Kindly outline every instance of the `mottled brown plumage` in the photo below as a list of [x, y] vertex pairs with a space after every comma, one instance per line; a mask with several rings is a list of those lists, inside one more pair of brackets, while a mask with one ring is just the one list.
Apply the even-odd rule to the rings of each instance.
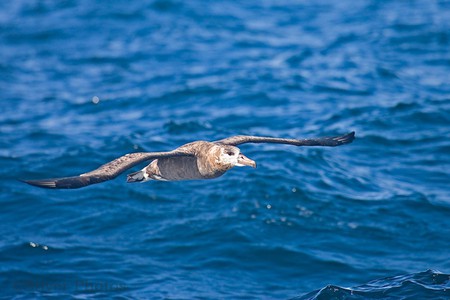
[[[171, 181], [180, 180], [209, 179], [218, 177], [222, 175], [233, 166], [231, 165], [223, 165], [219, 163], [220, 151], [223, 147], [211, 142], [198, 141], [196, 142], [190, 143], [177, 149], [178, 150], [193, 154], [193, 156], [175, 157], [160, 158], [155, 160], [142, 171], [150, 178], [157, 180], [166, 180]], [[135, 182], [132, 179], [133, 175], [142, 172], [140, 171], [129, 175], [128, 182]], [[139, 182], [143, 180], [135, 180]]]
[[180, 180], [209, 179], [218, 177], [235, 166], [249, 166], [256, 167], [256, 162], [244, 156], [236, 146], [245, 143], [278, 143], [299, 146], [324, 146], [333, 147], [353, 142], [355, 132], [342, 136], [307, 139], [290, 139], [252, 136], [236, 136], [213, 142], [199, 141], [186, 144], [172, 151], [166, 152], [144, 152], [127, 154], [99, 167], [95, 170], [78, 176], [61, 178], [37, 180], [27, 180], [23, 182], [39, 187], [57, 189], [73, 189], [113, 179], [123, 172], [144, 161], [152, 161], [149, 165], [137, 172], [129, 174], [126, 182], [140, 182], [150, 180], [164, 180], [171, 181]]

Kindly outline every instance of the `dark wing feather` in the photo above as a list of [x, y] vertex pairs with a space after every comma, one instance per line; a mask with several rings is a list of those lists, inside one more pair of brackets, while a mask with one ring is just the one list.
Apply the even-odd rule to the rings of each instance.
[[326, 146], [333, 147], [342, 145], [350, 143], [354, 140], [355, 136], [355, 132], [351, 132], [341, 136], [300, 139], [275, 138], [271, 137], [247, 136], [240, 135], [231, 137], [217, 141], [216, 143], [231, 145], [235, 146], [246, 143], [273, 143], [288, 144], [298, 146]]
[[74, 189], [79, 188], [113, 179], [128, 169], [142, 162], [165, 157], [188, 156], [193, 156], [190, 154], [179, 151], [172, 151], [168, 152], [144, 152], [127, 154], [101, 166], [95, 170], [78, 176], [61, 178], [34, 180], [21, 180], [24, 182], [34, 186], [53, 189]]

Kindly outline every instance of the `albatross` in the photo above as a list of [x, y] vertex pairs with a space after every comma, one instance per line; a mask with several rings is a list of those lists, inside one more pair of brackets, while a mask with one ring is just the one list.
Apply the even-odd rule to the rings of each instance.
[[204, 141], [197, 141], [189, 143], [167, 152], [140, 152], [127, 154], [107, 163], [92, 171], [77, 176], [36, 180], [23, 180], [24, 182], [37, 187], [53, 189], [74, 189], [111, 180], [127, 170], [145, 161], [152, 161], [141, 170], [128, 175], [127, 182], [144, 182], [150, 180], [173, 181], [184, 180], [211, 179], [219, 177], [235, 166], [248, 166], [256, 168], [256, 162], [243, 155], [237, 146], [246, 143], [274, 143], [298, 146], [322, 146], [333, 147], [351, 143], [355, 137], [355, 131], [340, 136], [298, 139], [253, 136], [239, 135], [212, 142]]

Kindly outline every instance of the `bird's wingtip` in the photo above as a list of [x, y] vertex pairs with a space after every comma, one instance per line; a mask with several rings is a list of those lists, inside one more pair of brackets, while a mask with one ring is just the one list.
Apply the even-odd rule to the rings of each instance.
[[29, 180], [17, 179], [20, 181], [30, 185], [39, 187], [44, 188], [48, 188], [52, 189], [56, 188], [56, 180], [52, 179], [36, 180]]
[[333, 144], [333, 146], [337, 146], [347, 144], [352, 143], [355, 138], [355, 131], [353, 131], [349, 133], [341, 136], [339, 136], [332, 138], [334, 140], [335, 144]]
[[355, 131], [351, 131], [351, 132], [343, 136], [342, 139], [343, 143], [352, 143], [355, 138]]
[[347, 134], [348, 138], [352, 140], [352, 142], [355, 138], [355, 131], [351, 131], [351, 132]]
[[94, 177], [90, 176], [75, 176], [71, 177], [55, 178], [50, 179], [32, 180], [21, 180], [21, 181], [33, 186], [44, 188], [53, 189], [75, 189], [84, 187], [91, 184], [99, 183], [105, 181], [105, 177], [97, 176]]

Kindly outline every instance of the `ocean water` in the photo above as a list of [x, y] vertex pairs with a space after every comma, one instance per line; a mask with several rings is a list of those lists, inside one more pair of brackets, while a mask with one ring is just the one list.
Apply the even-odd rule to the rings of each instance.
[[[0, 223], [0, 298], [5, 299], [391, 299], [450, 299], [450, 1], [160, 1], [87, 1], [16, 0], [0, 2]], [[195, 140], [215, 140], [237, 134], [248, 134], [300, 138], [342, 134], [355, 130], [357, 138], [352, 144], [336, 148], [298, 147], [269, 144], [241, 145], [242, 153], [258, 162], [258, 169], [235, 168], [217, 180], [126, 184], [126, 172], [115, 180], [77, 190], [46, 190], [26, 185], [16, 180], [78, 175], [126, 153], [138, 151], [166, 151]]]

